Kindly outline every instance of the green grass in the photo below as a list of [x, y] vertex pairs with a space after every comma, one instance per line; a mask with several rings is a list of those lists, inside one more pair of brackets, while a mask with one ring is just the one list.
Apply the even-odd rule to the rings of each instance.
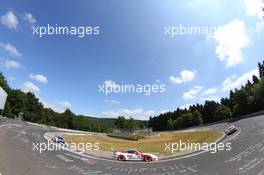
[[[65, 141], [69, 143], [84, 143], [89, 142], [96, 143], [100, 143], [100, 151], [111, 151], [113, 150], [124, 151], [128, 149], [137, 149], [143, 152], [147, 152], [154, 153], [158, 155], [163, 155], [168, 156], [172, 154], [165, 150], [165, 143], [180, 143], [178, 142], [187, 143], [213, 143], [223, 136], [223, 132], [214, 130], [206, 131], [184, 132], [165, 132], [155, 133], [152, 137], [135, 141], [122, 139], [110, 137], [106, 135], [71, 135], [65, 136]], [[173, 154], [181, 154], [184, 152], [177, 151]]]

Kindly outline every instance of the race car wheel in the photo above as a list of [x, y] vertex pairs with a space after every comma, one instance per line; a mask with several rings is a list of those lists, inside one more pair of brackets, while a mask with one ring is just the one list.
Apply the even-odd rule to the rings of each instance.
[[152, 158], [149, 156], [145, 156], [144, 159], [145, 163], [146, 162], [152, 161]]
[[117, 160], [121, 161], [125, 161], [125, 156], [123, 155], [119, 155], [117, 159]]

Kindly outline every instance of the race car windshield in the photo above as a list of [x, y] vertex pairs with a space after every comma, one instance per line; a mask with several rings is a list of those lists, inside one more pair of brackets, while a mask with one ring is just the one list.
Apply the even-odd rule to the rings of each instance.
[[127, 153], [141, 153], [139, 151], [135, 150], [128, 150]]

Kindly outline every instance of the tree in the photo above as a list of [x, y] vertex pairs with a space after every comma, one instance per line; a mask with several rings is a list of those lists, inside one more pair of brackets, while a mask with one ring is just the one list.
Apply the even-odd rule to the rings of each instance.
[[257, 84], [259, 81], [258, 77], [254, 75], [253, 74], [252, 81], [253, 79], [253, 84]]
[[74, 116], [75, 118], [75, 114], [71, 112], [71, 110], [67, 108], [64, 112], [65, 113], [62, 113], [64, 123], [66, 126], [64, 127], [71, 129], [75, 128], [72, 126], [74, 126], [73, 121]]
[[260, 78], [262, 78], [264, 75], [264, 60], [262, 63], [258, 63], [259, 73]]
[[204, 118], [204, 123], [206, 123], [213, 122], [213, 118], [218, 105], [220, 105], [217, 102], [213, 101], [205, 101], [204, 108], [202, 112], [203, 120]]
[[136, 129], [137, 129], [137, 125], [135, 121], [131, 116], [128, 120], [125, 120], [125, 128], [127, 129], [131, 132]]
[[245, 86], [247, 88], [249, 88], [253, 85], [252, 84], [248, 79], [247, 82]]
[[2, 87], [6, 92], [8, 94], [10, 90], [10, 87], [9, 87], [7, 82], [5, 78], [1, 72], [0, 73], [0, 87]]
[[118, 128], [123, 129], [125, 128], [125, 119], [126, 121], [125, 117], [121, 116], [119, 116], [115, 122], [115, 126]]
[[216, 121], [220, 121], [222, 120], [231, 118], [232, 116], [231, 110], [227, 107], [223, 105], [219, 105], [221, 106], [218, 106], [216, 112], [214, 116], [214, 120]]
[[25, 113], [26, 111], [26, 94], [19, 90], [10, 90], [7, 98], [8, 108], [8, 112], [7, 114], [4, 110], [4, 115], [5, 115], [11, 118], [14, 118], [18, 116], [19, 112], [21, 112]]
[[[103, 132], [111, 132], [114, 125], [115, 119], [102, 119], [94, 118], [86, 116], [77, 116], [67, 108], [63, 113], [59, 113], [50, 108], [45, 108], [36, 96], [32, 92], [25, 93], [20, 90], [15, 90], [9, 87], [7, 82], [5, 78], [1, 72], [0, 74], [0, 85], [8, 94], [4, 111], [3, 115], [4, 115], [10, 118], [14, 118], [18, 116], [19, 112], [23, 112], [24, 114], [23, 116], [24, 120], [38, 123], [43, 124], [65, 128], [73, 129], [77, 129], [86, 131]], [[145, 121], [134, 121], [137, 126], [143, 126], [147, 125]], [[129, 126], [134, 127], [134, 123], [130, 121]]]
[[181, 115], [178, 119], [177, 119], [173, 122], [174, 126], [175, 129], [179, 129], [187, 127], [192, 126], [190, 121], [192, 117], [192, 113], [188, 113], [186, 114]]
[[174, 120], [170, 119], [168, 121], [168, 130], [172, 130], [173, 128], [173, 121]]
[[239, 116], [250, 113], [249, 107], [248, 96], [249, 96], [246, 90], [244, 89], [239, 89], [241, 90], [237, 90], [234, 95], [234, 105], [233, 110], [234, 116], [238, 117]]
[[197, 110], [193, 112], [192, 116], [193, 124], [196, 125], [202, 125], [203, 123], [202, 117], [201, 113]]
[[34, 94], [30, 92], [29, 91], [26, 95], [25, 103], [26, 107], [24, 114], [24, 118], [25, 118], [29, 121], [34, 122], [38, 122], [43, 123], [42, 119], [43, 105], [39, 102], [38, 98], [36, 98]]
[[258, 84], [255, 84], [252, 89], [252, 93], [255, 101], [255, 108], [256, 112], [258, 110], [263, 110], [264, 106], [264, 79], [261, 79]]
[[158, 115], [153, 117], [149, 119], [149, 126], [153, 128], [154, 131], [170, 130], [171, 120], [173, 121], [173, 126], [177, 128], [182, 128], [187, 127], [192, 124], [193, 119], [190, 115], [190, 113], [194, 113], [197, 109], [202, 115], [201, 116], [203, 122], [206, 123], [223, 120], [223, 119], [230, 118], [230, 113], [232, 117], [239, 117], [243, 115], [248, 114], [259, 111], [264, 109], [264, 79], [263, 81], [264, 73], [264, 61], [258, 64], [260, 79], [255, 75], [251, 76], [253, 81], [248, 80], [246, 84], [240, 88], [235, 89], [230, 91], [229, 97], [221, 98], [221, 104], [214, 101], [207, 101], [203, 104], [192, 105], [187, 109], [178, 109], [173, 112], [169, 112]]
[[203, 124], [203, 123], [200, 112], [196, 111], [194, 113], [190, 113], [184, 114], [174, 121], [173, 122], [174, 128], [177, 129], [188, 127], [199, 125]]
[[233, 100], [232, 102], [230, 98], [222, 98], [221, 100], [221, 104], [227, 107], [231, 110], [233, 107]]

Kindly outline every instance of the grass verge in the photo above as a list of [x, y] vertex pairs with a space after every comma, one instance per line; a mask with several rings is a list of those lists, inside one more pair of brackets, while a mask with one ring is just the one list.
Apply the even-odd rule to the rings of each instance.
[[[164, 149], [165, 147], [165, 143], [179, 143], [180, 141], [183, 143], [201, 143], [199, 144], [208, 143], [214, 143], [223, 136], [223, 132], [215, 130], [210, 130], [206, 131], [195, 131], [189, 132], [191, 131], [181, 132], [164, 132], [156, 133], [153, 137], [146, 139], [141, 139], [137, 141], [128, 140], [124, 139], [110, 137], [106, 135], [69, 135], [64, 137], [66, 142], [71, 143], [88, 143], [86, 142], [95, 143], [100, 143], [100, 151], [105, 152], [112, 152], [112, 150], [124, 151], [130, 149], [137, 149], [143, 152], [153, 153], [159, 156], [171, 156], [172, 154]], [[173, 155], [179, 155], [184, 154], [189, 152], [185, 152], [176, 151]], [[191, 150], [188, 151], [191, 152], [193, 151]]]

